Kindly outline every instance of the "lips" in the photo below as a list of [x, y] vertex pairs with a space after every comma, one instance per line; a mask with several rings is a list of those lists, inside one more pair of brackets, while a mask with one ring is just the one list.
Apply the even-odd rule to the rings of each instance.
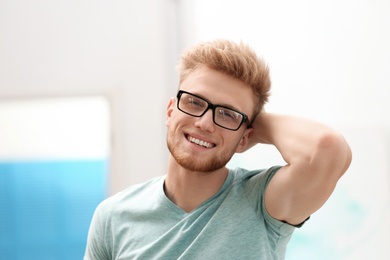
[[201, 140], [196, 138], [189, 135], [186, 136], [186, 137], [189, 142], [190, 140], [190, 142], [206, 148], [212, 148], [216, 145], [215, 144], [207, 142], [208, 141]]

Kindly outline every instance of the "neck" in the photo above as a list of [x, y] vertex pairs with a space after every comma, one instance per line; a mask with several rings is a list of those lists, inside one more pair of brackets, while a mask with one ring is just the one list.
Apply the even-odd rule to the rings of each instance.
[[168, 173], [166, 178], [164, 187], [166, 195], [169, 199], [184, 211], [189, 212], [196, 208], [219, 191], [227, 177], [228, 173], [228, 169], [224, 167], [212, 172], [198, 172], [190, 171], [182, 167], [170, 156], [168, 167]]

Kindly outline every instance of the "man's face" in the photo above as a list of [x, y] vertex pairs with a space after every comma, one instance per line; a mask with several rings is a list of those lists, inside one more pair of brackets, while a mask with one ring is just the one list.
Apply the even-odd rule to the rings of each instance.
[[[252, 129], [247, 129], [247, 124], [245, 123], [236, 131], [225, 129], [214, 124], [213, 120], [212, 109], [208, 110], [202, 117], [194, 117], [177, 110], [177, 99], [171, 99], [167, 109], [167, 118], [166, 125], [168, 126], [167, 141], [168, 147], [173, 157], [179, 165], [191, 171], [206, 172], [214, 171], [225, 166], [236, 151], [239, 152], [245, 147]], [[205, 67], [202, 67], [190, 74], [181, 84], [180, 89], [195, 94], [204, 98], [215, 104], [226, 106], [232, 108], [245, 114], [251, 119], [253, 115], [254, 100], [251, 88], [238, 80], [231, 77]]]

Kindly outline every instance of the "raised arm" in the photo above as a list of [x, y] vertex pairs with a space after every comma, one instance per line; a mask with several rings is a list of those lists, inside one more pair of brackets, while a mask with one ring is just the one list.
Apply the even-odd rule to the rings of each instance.
[[253, 126], [254, 130], [251, 138], [249, 146], [259, 143], [265, 143], [274, 145], [279, 151], [287, 164], [278, 171], [270, 182], [265, 195], [265, 199], [266, 207], [271, 216], [277, 219], [285, 221], [291, 224], [299, 224], [323, 205], [332, 193], [339, 179], [349, 167], [351, 160], [351, 150], [343, 137], [338, 133], [324, 125], [305, 119], [296, 117], [266, 113], [261, 113], [255, 121]]

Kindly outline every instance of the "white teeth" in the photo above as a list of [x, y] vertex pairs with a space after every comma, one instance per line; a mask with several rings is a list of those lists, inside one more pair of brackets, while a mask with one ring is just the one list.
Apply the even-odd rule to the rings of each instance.
[[213, 144], [197, 139], [193, 137], [189, 137], [189, 141], [193, 143], [195, 143], [199, 145], [204, 147], [209, 148], [213, 147]]

